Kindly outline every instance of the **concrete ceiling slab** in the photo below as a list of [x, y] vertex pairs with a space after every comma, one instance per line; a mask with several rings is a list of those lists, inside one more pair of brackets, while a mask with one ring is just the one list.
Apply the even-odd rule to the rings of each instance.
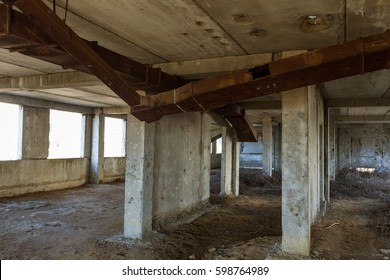
[[[192, 0], [169, 0], [165, 1], [143, 0], [126, 1], [122, 0], [113, 1], [109, 0], [91, 1], [85, 0], [69, 1], [69, 10], [88, 21], [114, 34], [167, 61], [177, 61], [233, 55], [241, 55], [246, 54], [233, 39]], [[69, 25], [77, 30], [69, 18]], [[65, 1], [56, 1], [63, 6]]]
[[355, 39], [362, 36], [367, 36], [372, 35], [383, 32], [387, 29], [390, 29], [390, 1], [386, 0], [346, 0], [346, 39], [349, 40]]
[[[264, 1], [260, 0], [196, 0], [202, 7], [206, 11], [249, 53], [279, 52], [280, 51], [302, 49], [312, 49], [319, 48], [344, 41], [344, 0], [313, 1], [285, 0]], [[307, 22], [307, 16], [317, 16], [317, 19], [313, 18], [313, 22]], [[319, 21], [320, 17], [324, 17], [323, 20]]]
[[[130, 38], [123, 37], [115, 32], [109, 24], [106, 24], [101, 26], [90, 20], [90, 16], [88, 9], [82, 13], [73, 7], [73, 4], [76, 4], [80, 1], [69, 1], [69, 7], [66, 22], [80, 37], [92, 41], [97, 41], [98, 44], [142, 63], [153, 64], [167, 61], [150, 51], [139, 46], [132, 42]], [[88, 1], [84, 0], [83, 2], [88, 2], [89, 5], [102, 10], [103, 15], [101, 19], [103, 21], [110, 18], [116, 17], [116, 12], [111, 10], [104, 10], [104, 6], [100, 4], [103, 1]], [[60, 18], [65, 18], [65, 1], [57, 1], [56, 12]], [[50, 7], [52, 7], [52, 1], [43, 1]], [[124, 21], [129, 18], [129, 14], [125, 14]], [[123, 23], [126, 27], [129, 23], [124, 22]], [[89, 15], [85, 17], [81, 15]], [[112, 1], [111, 2], [116, 3], [116, 1]]]
[[[195, 79], [265, 63], [271, 58], [271, 53], [289, 50], [314, 49], [356, 38], [381, 32], [390, 27], [390, 0], [329, 0], [325, 1], [281, 0], [268, 1], [256, 0], [168, 0], [164, 1], [146, 0], [101, 0], [97, 1], [85, 0], [70, 1], [66, 22], [83, 38], [97, 42], [103, 46], [142, 63], [157, 64], [170, 74], [178, 74], [187, 79]], [[322, 86], [326, 97], [335, 98], [390, 97], [390, 72], [385, 70], [362, 76], [357, 76], [326, 83]], [[77, 85], [70, 79], [69, 84], [59, 86], [77, 88], [72, 97], [70, 91], [40, 92], [36, 91], [20, 93], [45, 99], [49, 98], [68, 103], [97, 107], [106, 106], [116, 106], [121, 101], [106, 86], [99, 84]], [[5, 50], [0, 50], [0, 77], [14, 77], [36, 75], [42, 73], [51, 73], [66, 72], [61, 67]], [[252, 102], [281, 100], [280, 93], [251, 100]], [[65, 0], [57, 0], [56, 11], [60, 18], [64, 18]], [[52, 8], [52, 1], [44, 0], [48, 6]], [[78, 97], [92, 99], [79, 101]], [[283, 53], [283, 57], [296, 52]]]

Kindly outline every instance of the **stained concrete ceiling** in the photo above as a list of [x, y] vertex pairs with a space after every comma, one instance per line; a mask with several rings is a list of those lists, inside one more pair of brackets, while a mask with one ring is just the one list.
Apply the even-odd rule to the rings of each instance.
[[[268, 62], [272, 59], [272, 54], [293, 50], [310, 50], [385, 31], [390, 25], [390, 1], [384, 0], [294, 0], [167, 0], [163, 1], [149, 0], [68, 0], [68, 9], [66, 23], [83, 38], [97, 42], [103, 46], [140, 62], [159, 66], [168, 73], [180, 75], [186, 79], [201, 78], [223, 72], [250, 67]], [[66, 86], [53, 80], [53, 86], [40, 87], [39, 82], [43, 75], [68, 71], [57, 66], [0, 49], [0, 91], [13, 94], [93, 107], [124, 106], [124, 102], [98, 81], [85, 85], [76, 80], [70, 80]], [[390, 71], [386, 70], [362, 76], [354, 77], [325, 83], [321, 88], [325, 97], [335, 98], [385, 97], [389, 95], [390, 79]], [[9, 86], [16, 77], [32, 75], [36, 77], [37, 84], [28, 86]], [[56, 0], [56, 12], [61, 18], [65, 17], [65, 0]], [[280, 96], [274, 95], [263, 100], [280, 100]], [[53, 1], [45, 1], [51, 8]]]

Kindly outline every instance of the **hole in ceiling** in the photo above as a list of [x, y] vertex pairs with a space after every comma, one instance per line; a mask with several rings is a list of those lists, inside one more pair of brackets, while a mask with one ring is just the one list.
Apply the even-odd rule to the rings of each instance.
[[259, 29], [256, 28], [252, 29], [249, 33], [250, 36], [257, 37], [264, 37], [268, 34], [267, 33], [264, 29]]
[[205, 23], [201, 21], [197, 21], [194, 23], [198, 26], [204, 26], [205, 24]]
[[314, 14], [310, 15], [305, 15], [300, 17], [299, 20], [299, 28], [302, 32], [307, 33], [312, 33], [322, 31], [330, 28], [334, 23], [335, 19], [334, 15], [330, 14], [323, 15], [319, 14], [316, 15]]
[[205, 29], [205, 31], [209, 33], [213, 33], [214, 31], [214, 29]]
[[216, 39], [216, 40], [221, 38], [222, 37], [216, 35], [211, 37], [212, 39]]
[[186, 36], [190, 35], [186, 32], [182, 32], [184, 33], [181, 33], [181, 35]]
[[251, 21], [249, 15], [242, 13], [238, 14], [236, 14], [232, 15], [233, 18], [235, 22], [240, 23], [247, 23]]

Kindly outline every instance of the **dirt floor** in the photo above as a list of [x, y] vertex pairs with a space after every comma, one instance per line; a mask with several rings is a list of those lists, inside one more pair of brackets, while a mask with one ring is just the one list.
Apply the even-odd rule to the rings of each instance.
[[[0, 259], [265, 259], [270, 249], [274, 250], [281, 241], [281, 186], [280, 173], [271, 178], [262, 176], [260, 170], [240, 169], [240, 196], [236, 198], [220, 198], [219, 194], [220, 170], [211, 170], [211, 206], [208, 212], [190, 223], [162, 228], [154, 232], [147, 242], [132, 242], [125, 244], [115, 241], [123, 229], [123, 207], [124, 183], [104, 185], [89, 185], [74, 189], [51, 192], [31, 194], [14, 198], [0, 199]], [[332, 202], [325, 216], [312, 227], [312, 259], [388, 259], [390, 254], [390, 180], [384, 175], [368, 175], [348, 171], [339, 174], [337, 181], [333, 183]]]

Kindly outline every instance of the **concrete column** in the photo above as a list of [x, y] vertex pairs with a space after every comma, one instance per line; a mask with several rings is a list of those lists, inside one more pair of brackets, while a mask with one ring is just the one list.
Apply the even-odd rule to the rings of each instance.
[[337, 139], [336, 130], [336, 122], [333, 116], [329, 116], [329, 166], [329, 178], [335, 180], [336, 174], [337, 157], [336, 154], [336, 137]]
[[92, 122], [92, 137], [91, 170], [91, 183], [99, 183], [103, 181], [104, 177], [104, 118], [104, 114], [98, 113], [94, 115]]
[[262, 163], [263, 173], [268, 176], [272, 176], [272, 172], [273, 152], [273, 143], [272, 122], [272, 118], [268, 116], [264, 116], [262, 120], [262, 125], [263, 123], [262, 130], [262, 140], [263, 144]]
[[330, 126], [329, 117], [329, 108], [325, 108], [324, 127], [324, 199], [326, 203], [330, 203], [330, 145], [329, 124]]
[[20, 140], [19, 149], [19, 158], [24, 159], [47, 159], [48, 155], [49, 143], [50, 117], [50, 110], [48, 109], [37, 108], [33, 107], [23, 106], [21, 110], [21, 115], [20, 119], [21, 121], [19, 128], [22, 136]]
[[199, 195], [199, 200], [202, 201], [208, 200], [210, 192], [210, 173], [211, 163], [210, 152], [211, 130], [211, 120], [209, 114], [201, 113], [201, 139], [200, 144], [201, 154], [200, 163], [201, 171], [200, 176], [201, 174], [200, 182], [202, 190]]
[[223, 196], [231, 195], [232, 193], [232, 139], [231, 135], [230, 128], [223, 127], [221, 128], [222, 132], [222, 144], [221, 167], [221, 188], [220, 195]]
[[211, 148], [212, 150], [212, 154], [217, 154], [217, 140], [214, 140], [216, 141], [212, 142]]
[[82, 151], [82, 157], [86, 158], [90, 158], [91, 157], [92, 139], [92, 116], [90, 115], [84, 115], [83, 117], [82, 136], [83, 137], [81, 141], [82, 141], [83, 145], [81, 146], [83, 150]]
[[137, 119], [129, 114], [127, 122], [127, 144], [125, 188], [124, 221], [124, 237], [137, 239], [146, 237], [152, 230], [153, 189], [154, 150], [155, 123], [148, 124]]
[[278, 124], [277, 125], [273, 127], [274, 131], [274, 170], [277, 171], [281, 171], [282, 157], [282, 137], [281, 126], [282, 125]]
[[306, 255], [310, 255], [311, 223], [311, 219], [310, 184], [312, 179], [310, 173], [310, 151], [309, 134], [311, 133], [309, 127], [309, 108], [311, 105], [309, 95], [314, 94], [311, 87], [303, 88], [284, 92], [282, 96], [282, 130], [283, 134], [282, 149], [282, 210], [282, 250], [287, 253]]
[[236, 134], [234, 134], [232, 146], [232, 193], [235, 197], [239, 195], [239, 180], [240, 160], [240, 142], [238, 142], [238, 138]]

